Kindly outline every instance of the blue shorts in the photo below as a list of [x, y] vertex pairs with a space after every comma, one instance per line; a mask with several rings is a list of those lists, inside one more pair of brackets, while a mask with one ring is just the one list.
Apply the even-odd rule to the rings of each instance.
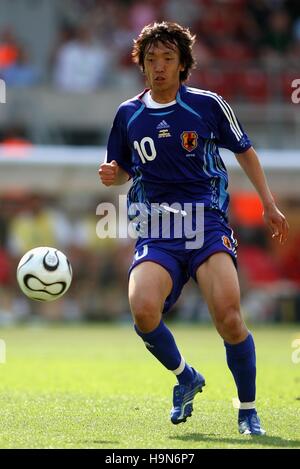
[[216, 212], [205, 212], [204, 221], [204, 241], [202, 247], [197, 249], [186, 249], [186, 238], [164, 239], [147, 239], [139, 238], [136, 244], [135, 254], [131, 265], [129, 269], [129, 275], [134, 268], [143, 262], [149, 261], [157, 263], [166, 269], [169, 273], [172, 279], [173, 284], [171, 293], [166, 299], [163, 312], [165, 313], [174, 305], [181, 293], [183, 287], [191, 276], [196, 282], [196, 273], [199, 266], [213, 254], [219, 252], [226, 252], [231, 256], [236, 267], [237, 254], [236, 253], [237, 243], [232, 230], [223, 216]]

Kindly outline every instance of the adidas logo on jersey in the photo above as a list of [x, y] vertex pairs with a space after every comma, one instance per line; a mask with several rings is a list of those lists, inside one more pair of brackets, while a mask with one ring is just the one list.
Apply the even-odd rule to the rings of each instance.
[[170, 124], [169, 126], [165, 120], [163, 120], [157, 125], [156, 129], [161, 130], [159, 129], [163, 129], [170, 128]]

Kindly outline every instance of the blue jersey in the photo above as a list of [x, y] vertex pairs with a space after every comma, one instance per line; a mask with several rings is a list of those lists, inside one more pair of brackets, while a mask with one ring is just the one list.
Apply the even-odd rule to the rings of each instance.
[[128, 195], [128, 202], [148, 204], [165, 202], [170, 205], [174, 203], [203, 203], [206, 208], [218, 211], [226, 217], [229, 198], [227, 191], [228, 179], [226, 168], [220, 156], [218, 148], [223, 147], [235, 153], [242, 153], [251, 147], [251, 143], [234, 113], [226, 101], [215, 93], [181, 85], [176, 96], [176, 103], [167, 107], [155, 109], [146, 107], [142, 98], [147, 89], [140, 95], [121, 104], [116, 115], [110, 134], [107, 149], [107, 162], [114, 160], [133, 177], [133, 183]]

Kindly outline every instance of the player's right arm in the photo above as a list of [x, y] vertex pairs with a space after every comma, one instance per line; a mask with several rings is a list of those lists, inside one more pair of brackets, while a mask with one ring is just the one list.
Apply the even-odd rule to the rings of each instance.
[[121, 185], [129, 181], [130, 178], [133, 177], [133, 168], [131, 156], [131, 149], [128, 143], [126, 113], [126, 107], [121, 105], [116, 115], [109, 135], [105, 160], [99, 167], [99, 176], [102, 183], [106, 186]]
[[129, 181], [130, 175], [122, 168], [118, 164], [114, 159], [109, 163], [104, 163], [100, 165], [99, 170], [99, 176], [102, 183], [106, 186], [117, 185], [121, 185]]

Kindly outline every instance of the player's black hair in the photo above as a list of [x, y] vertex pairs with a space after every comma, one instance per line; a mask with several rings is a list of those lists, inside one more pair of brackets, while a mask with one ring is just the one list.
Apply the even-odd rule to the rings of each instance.
[[133, 62], [138, 64], [144, 72], [144, 62], [145, 56], [150, 47], [160, 42], [166, 46], [171, 48], [175, 46], [178, 48], [180, 56], [180, 63], [184, 68], [184, 70], [180, 72], [180, 81], [182, 82], [188, 79], [191, 70], [195, 65], [195, 59], [193, 55], [192, 48], [194, 44], [196, 36], [191, 34], [190, 30], [176, 23], [164, 21], [160, 23], [155, 22], [148, 25], [143, 28], [139, 36], [134, 40], [134, 44], [132, 52], [132, 56]]

